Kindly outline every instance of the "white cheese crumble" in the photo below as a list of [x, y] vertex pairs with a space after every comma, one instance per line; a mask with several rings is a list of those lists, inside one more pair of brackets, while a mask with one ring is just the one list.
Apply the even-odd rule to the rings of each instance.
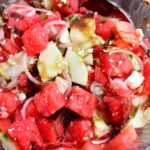
[[136, 71], [133, 71], [132, 73], [125, 81], [126, 84], [129, 88], [134, 89], [138, 88], [142, 83], [144, 80], [144, 76], [142, 75], [143, 74]]

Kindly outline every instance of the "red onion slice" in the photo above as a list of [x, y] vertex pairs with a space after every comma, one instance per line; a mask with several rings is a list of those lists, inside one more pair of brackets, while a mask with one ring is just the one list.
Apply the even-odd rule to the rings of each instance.
[[100, 97], [104, 95], [105, 93], [105, 89], [102, 84], [99, 83], [95, 81], [93, 82], [92, 83], [90, 87], [91, 94], [92, 92], [93, 94], [94, 95], [98, 97]]
[[29, 79], [29, 80], [38, 85], [42, 85], [43, 83], [35, 79], [31, 74], [28, 69], [27, 60], [27, 55], [28, 54], [24, 53], [23, 60], [23, 66], [25, 73]]
[[66, 24], [59, 32], [56, 36], [56, 39], [59, 39], [62, 34], [69, 28], [69, 23], [66, 23]]
[[71, 91], [72, 83], [71, 78], [68, 72], [64, 71], [62, 73], [65, 78], [66, 78], [67, 82], [67, 89], [65, 93], [65, 96], [69, 96], [69, 95]]
[[30, 103], [33, 99], [32, 97], [31, 97], [27, 99], [24, 104], [21, 110], [21, 113], [24, 120], [26, 118], [25, 113], [26, 109]]
[[110, 137], [107, 137], [109, 138], [98, 140], [92, 140], [91, 142], [94, 144], [99, 144], [97, 145], [102, 144], [108, 142], [110, 139]]
[[24, 71], [22, 67], [22, 62], [20, 63], [15, 65], [8, 69], [7, 74], [10, 74], [8, 75], [12, 78], [18, 77], [17, 76]]
[[23, 13], [34, 12], [35, 14], [35, 11], [29, 8], [20, 8], [16, 10], [16, 13]]
[[18, 77], [13, 77], [15, 78], [12, 78], [11, 82], [8, 83], [6, 88], [9, 90], [13, 89], [15, 86], [16, 88], [16, 86], [18, 83]]
[[122, 80], [118, 78], [112, 79], [110, 77], [110, 87], [112, 88], [117, 87], [115, 88], [120, 87], [122, 87], [124, 89], [129, 90], [125, 82]]
[[61, 20], [54, 20], [56, 21], [52, 21], [48, 23], [43, 27], [46, 29], [50, 27], [50, 26], [57, 25], [62, 25], [66, 26], [67, 23], [65, 21]]
[[49, 27], [51, 32], [50, 35], [52, 37], [56, 35], [57, 34], [57, 30], [56, 29], [53, 25]]

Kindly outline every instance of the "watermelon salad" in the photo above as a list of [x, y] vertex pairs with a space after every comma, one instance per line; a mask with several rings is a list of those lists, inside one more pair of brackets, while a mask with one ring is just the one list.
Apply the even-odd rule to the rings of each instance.
[[7, 150], [127, 150], [137, 139], [136, 128], [143, 128], [150, 119], [150, 59], [140, 45], [141, 40], [150, 48], [150, 44], [147, 39], [143, 39], [143, 35], [142, 30], [136, 29], [120, 15], [114, 12], [104, 16], [94, 10], [99, 3], [88, 6], [86, 0], [47, 0], [40, 3], [32, 1], [21, 2], [7, 6], [5, 6], [0, 16], [0, 142], [3, 148]]

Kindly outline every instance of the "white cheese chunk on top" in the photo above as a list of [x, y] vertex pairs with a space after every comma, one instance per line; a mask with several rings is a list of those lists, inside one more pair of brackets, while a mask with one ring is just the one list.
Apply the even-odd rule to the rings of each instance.
[[136, 71], [133, 71], [132, 73], [125, 81], [126, 84], [129, 88], [134, 89], [138, 88], [142, 83], [144, 80], [144, 76], [142, 75], [143, 74]]

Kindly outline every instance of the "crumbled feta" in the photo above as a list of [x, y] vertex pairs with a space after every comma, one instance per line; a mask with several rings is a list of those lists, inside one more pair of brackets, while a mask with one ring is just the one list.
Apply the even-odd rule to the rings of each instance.
[[62, 43], [70, 43], [71, 42], [69, 32], [68, 30], [65, 30], [60, 37], [59, 41]]
[[22, 103], [26, 98], [26, 94], [25, 93], [22, 93], [18, 94], [19, 98], [19, 99]]
[[143, 74], [136, 71], [133, 71], [133, 72], [125, 81], [126, 84], [129, 88], [134, 89], [138, 88], [142, 83], [144, 80], [144, 76], [142, 75]]
[[67, 81], [61, 77], [59, 77], [59, 76], [55, 78], [56, 83], [59, 90], [59, 93], [60, 91], [63, 95], [66, 91], [68, 86], [67, 84]]

